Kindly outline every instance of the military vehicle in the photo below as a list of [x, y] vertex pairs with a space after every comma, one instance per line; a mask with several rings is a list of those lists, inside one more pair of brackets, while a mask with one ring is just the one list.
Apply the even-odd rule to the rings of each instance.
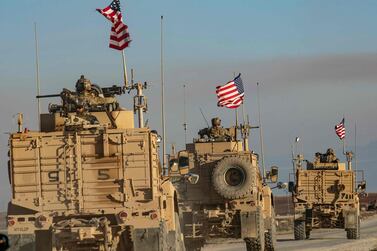
[[[310, 233], [312, 229], [325, 228], [341, 228], [346, 230], [346, 235], [348, 239], [358, 239], [360, 236], [360, 219], [359, 200], [358, 193], [365, 191], [365, 184], [363, 172], [360, 170], [362, 177], [361, 181], [357, 183], [357, 173], [352, 168], [352, 152], [346, 152], [348, 166], [346, 169], [346, 163], [342, 163], [337, 159], [334, 151], [330, 147], [325, 154], [316, 153], [313, 163], [304, 159], [302, 155], [298, 155], [293, 159], [295, 174], [294, 172], [295, 181], [289, 181], [289, 190], [292, 194], [294, 206], [294, 236], [296, 240], [301, 240], [310, 238]], [[307, 163], [304, 169], [303, 162]]]
[[[107, 88], [100, 88], [82, 76], [77, 83], [75, 92], [65, 89], [59, 94], [38, 97], [60, 97], [63, 103], [49, 105], [49, 113], [41, 115], [41, 131], [30, 131], [23, 128], [22, 116], [19, 116], [19, 125], [18, 132], [9, 134], [9, 175], [12, 192], [12, 197], [8, 209], [8, 234], [13, 237], [31, 235], [35, 236], [35, 251], [67, 250], [132, 251], [156, 250], [160, 251], [171, 250], [184, 250], [183, 237], [180, 230], [176, 191], [169, 179], [163, 176], [159, 159], [159, 137], [157, 132], [144, 127], [142, 116], [147, 109], [146, 98], [141, 94], [146, 84], [136, 83], [127, 88], [115, 86]], [[115, 96], [134, 89], [138, 90], [134, 100], [134, 111], [121, 108]], [[134, 128], [134, 112], [139, 114], [139, 128]]]
[[181, 182], [177, 183], [179, 202], [182, 213], [186, 250], [200, 250], [205, 243], [215, 238], [242, 238], [246, 243], [247, 250], [275, 250], [275, 221], [273, 196], [270, 188], [267, 184], [267, 179], [277, 182], [278, 168], [274, 166], [265, 178], [259, 166], [258, 155], [248, 149], [248, 141], [246, 135], [251, 127], [247, 125], [242, 125], [243, 140], [237, 140], [235, 127], [227, 128], [221, 127], [219, 118], [213, 118], [212, 127], [199, 130], [200, 137], [191, 143], [186, 145], [186, 150], [180, 151], [170, 161], [170, 175], [184, 177]]

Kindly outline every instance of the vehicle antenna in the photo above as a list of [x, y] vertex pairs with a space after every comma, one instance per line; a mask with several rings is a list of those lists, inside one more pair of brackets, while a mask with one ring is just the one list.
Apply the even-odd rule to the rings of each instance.
[[160, 64], [161, 68], [160, 67], [161, 81], [161, 114], [162, 132], [162, 147], [163, 145], [162, 154], [162, 158], [164, 174], [167, 174], [166, 165], [166, 138], [165, 123], [165, 119], [164, 100], [164, 79], [163, 50], [163, 17], [161, 14], [161, 24], [160, 22], [161, 30], [161, 46], [160, 50], [161, 56], [160, 60], [161, 60]]
[[207, 119], [206, 118], [202, 110], [202, 108], [199, 108], [202, 115], [206, 123], [208, 128], [210, 127], [210, 126]]
[[[237, 142], [237, 132], [239, 128], [238, 121], [238, 106], [235, 110], [235, 141]], [[236, 76], [236, 74], [234, 71], [233, 74], [233, 80]], [[237, 144], [237, 151], [239, 151], [238, 146], [239, 146], [238, 143]]]
[[266, 173], [264, 159], [264, 154], [263, 133], [261, 117], [260, 101], [259, 88], [259, 84], [257, 81], [257, 93], [258, 111], [258, 116], [260, 132], [260, 142], [261, 158], [263, 173], [263, 177], [265, 180], [266, 176]]
[[[342, 140], [343, 146], [343, 154], [346, 155], [347, 155], [346, 146], [346, 138], [345, 136]], [[343, 122], [344, 122], [343, 126], [345, 127], [346, 119], [345, 121], [345, 116], [343, 113]]]
[[183, 88], [183, 97], [184, 113], [184, 119], [183, 117], [184, 121], [183, 126], [184, 129], [185, 145], [187, 144], [187, 121], [186, 114], [187, 116], [186, 111], [186, 86], [184, 83]]
[[[39, 68], [39, 55], [38, 42], [37, 29], [37, 25], [35, 21], [34, 23], [34, 29], [35, 45], [36, 71], [36, 80], [37, 96], [40, 96], [40, 85]], [[41, 102], [39, 98], [37, 100], [38, 124], [39, 129], [41, 129], [41, 123], [40, 119], [41, 109]]]

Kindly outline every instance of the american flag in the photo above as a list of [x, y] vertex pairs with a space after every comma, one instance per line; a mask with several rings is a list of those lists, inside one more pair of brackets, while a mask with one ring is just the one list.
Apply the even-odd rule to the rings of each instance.
[[339, 138], [341, 139], [345, 138], [346, 130], [345, 132], [344, 117], [341, 122], [335, 126], [335, 131]]
[[218, 99], [218, 106], [230, 108], [232, 109], [237, 108], [243, 103], [244, 93], [244, 89], [240, 73], [234, 80], [230, 81], [226, 84], [225, 85], [216, 87], [216, 92]]
[[109, 47], [118, 50], [122, 50], [129, 46], [129, 44], [131, 41], [128, 30], [128, 27], [123, 21], [122, 15], [120, 7], [120, 1], [118, 0], [113, 0], [111, 4], [105, 8], [103, 9], [97, 9], [98, 12], [102, 14], [105, 18], [112, 22], [112, 26], [110, 36], [110, 40]]

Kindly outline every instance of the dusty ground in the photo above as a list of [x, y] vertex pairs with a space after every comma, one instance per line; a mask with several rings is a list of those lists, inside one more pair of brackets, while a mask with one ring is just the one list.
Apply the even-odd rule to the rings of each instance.
[[[278, 234], [277, 251], [292, 251], [296, 250], [311, 251], [372, 251], [377, 251], [377, 217], [375, 216], [363, 220], [361, 227], [361, 240], [347, 240], [345, 231], [340, 229], [338, 230], [316, 230], [312, 232], [312, 235], [310, 240], [297, 241], [293, 240], [293, 236], [291, 233], [287, 234]], [[236, 242], [228, 242], [225, 244], [214, 244], [206, 245], [203, 251], [246, 251], [246, 248], [243, 242], [238, 241]]]
[[[313, 231], [310, 240], [297, 241], [293, 240], [293, 234], [288, 232], [278, 234], [277, 239], [278, 239], [276, 249], [278, 251], [357, 251], [377, 251], [377, 214], [363, 219], [361, 226], [361, 240], [347, 240], [346, 235], [344, 230], [317, 230]], [[246, 251], [246, 248], [242, 240], [219, 240], [214, 244], [209, 244], [204, 247], [203, 251]], [[0, 220], [0, 225], [4, 225], [4, 219], [2, 223]], [[0, 228], [1, 233], [5, 229]]]

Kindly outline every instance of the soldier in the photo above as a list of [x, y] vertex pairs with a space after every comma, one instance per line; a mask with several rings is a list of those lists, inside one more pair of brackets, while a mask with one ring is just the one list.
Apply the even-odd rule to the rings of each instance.
[[328, 148], [330, 149], [327, 149], [326, 156], [326, 162], [329, 163], [338, 163], [339, 161], [335, 154], [334, 150], [332, 148]]
[[223, 128], [221, 125], [221, 119], [217, 117], [213, 118], [212, 118], [211, 122], [212, 126], [211, 128], [206, 128], [199, 131], [199, 133], [202, 138], [206, 135], [210, 140], [219, 141], [225, 141], [230, 140], [232, 136], [229, 130], [230, 129]]
[[92, 85], [90, 80], [85, 78], [84, 75], [81, 75], [80, 79], [76, 82], [76, 91], [79, 96], [90, 96], [94, 97], [95, 96], [93, 92], [92, 91]]
[[[117, 103], [116, 99], [113, 97], [107, 97], [105, 98], [102, 93], [98, 93], [94, 87], [93, 89], [93, 86], [90, 80], [85, 78], [84, 75], [81, 75], [80, 79], [77, 80], [76, 85], [76, 94], [80, 103], [85, 107], [95, 106], [107, 104], [115, 104], [113, 105], [108, 105], [108, 110], [110, 107], [112, 111], [113, 109], [117, 107], [116, 103]], [[71, 94], [70, 99], [73, 100], [73, 103], [77, 103], [77, 99], [76, 96], [72, 95]], [[81, 104], [77, 104], [78, 106]]]
[[321, 155], [323, 155], [319, 152], [316, 152], [315, 154], [314, 163], [320, 163], [321, 161]]

